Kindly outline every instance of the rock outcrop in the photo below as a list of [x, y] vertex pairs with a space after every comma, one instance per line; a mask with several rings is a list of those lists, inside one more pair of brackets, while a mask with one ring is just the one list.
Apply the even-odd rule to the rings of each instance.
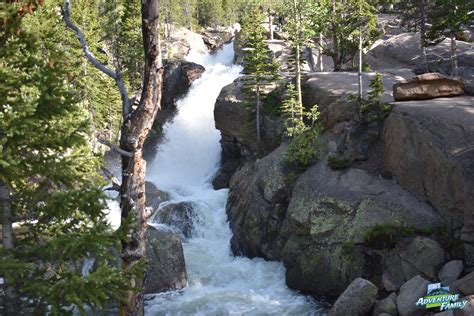
[[464, 251], [468, 265], [474, 265], [474, 167], [472, 163], [474, 159], [473, 141], [474, 137], [474, 97], [462, 97], [461, 98], [439, 99], [428, 101], [412, 101], [395, 103], [391, 113], [385, 122], [384, 133], [384, 165], [396, 178], [400, 185], [423, 201], [427, 201], [448, 218], [447, 224], [454, 237], [464, 241]]
[[164, 206], [157, 210], [153, 217], [152, 221], [158, 223], [165, 224], [174, 227], [178, 229], [182, 232], [185, 237], [191, 237], [194, 230], [194, 220], [196, 220], [196, 215], [194, 211], [194, 204], [189, 202], [182, 202], [178, 203], [171, 203]]
[[463, 262], [460, 260], [454, 260], [445, 264], [441, 270], [439, 271], [438, 276], [439, 281], [443, 283], [444, 285], [448, 285], [457, 280], [462, 273], [464, 268]]
[[429, 282], [423, 278], [419, 276], [415, 276], [407, 282], [401, 287], [400, 292], [397, 298], [397, 307], [398, 311], [401, 316], [406, 316], [417, 315], [423, 312], [423, 308], [416, 305], [417, 300], [421, 297], [425, 296]]
[[257, 143], [250, 112], [245, 103], [247, 98], [244, 93], [244, 83], [241, 77], [231, 84], [224, 87], [217, 99], [214, 110], [215, 126], [221, 132], [222, 162], [222, 166], [213, 183], [215, 188], [221, 188], [228, 187], [230, 178], [237, 168], [241, 166], [246, 159], [255, 158], [258, 154], [262, 155], [270, 152], [278, 146], [283, 134], [283, 118], [275, 116], [262, 109], [261, 130], [262, 139], [259, 147]]
[[402, 82], [398, 83], [393, 86], [393, 93], [395, 101], [425, 100], [443, 97], [450, 97], [462, 95], [464, 91], [464, 83], [460, 80], [448, 78], [438, 73], [427, 73]]
[[144, 280], [144, 290], [145, 294], [158, 293], [171, 290], [176, 290], [184, 288], [187, 284], [187, 276], [185, 262], [180, 238], [172, 233], [162, 230], [158, 230], [150, 226], [146, 232], [146, 241], [148, 266]]
[[152, 210], [155, 210], [161, 203], [169, 200], [169, 194], [165, 192], [158, 189], [152, 182], [146, 181], [145, 186], [146, 202], [146, 206], [152, 208]]
[[171, 61], [166, 61], [164, 65], [163, 84], [163, 92], [161, 102], [161, 110], [175, 110], [175, 101], [179, 98], [186, 94], [193, 81], [199, 78], [206, 69], [202, 66], [192, 62], [173, 60]]

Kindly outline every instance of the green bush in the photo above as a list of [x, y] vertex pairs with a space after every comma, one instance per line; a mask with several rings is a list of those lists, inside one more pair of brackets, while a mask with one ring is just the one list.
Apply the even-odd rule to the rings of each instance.
[[286, 159], [288, 163], [292, 164], [296, 164], [297, 167], [307, 167], [313, 163], [315, 163], [318, 158], [319, 154], [318, 150], [319, 146], [319, 135], [321, 134], [322, 128], [316, 124], [315, 126], [303, 133], [295, 136], [291, 141], [288, 147], [287, 155]]
[[349, 168], [352, 163], [353, 162], [349, 159], [337, 159], [337, 158], [333, 156], [329, 156], [331, 157], [328, 157], [328, 163], [332, 170], [337, 170]]
[[385, 248], [392, 248], [404, 235], [403, 227], [391, 224], [379, 224], [372, 227], [364, 233], [363, 238], [365, 244], [370, 247], [378, 249]]

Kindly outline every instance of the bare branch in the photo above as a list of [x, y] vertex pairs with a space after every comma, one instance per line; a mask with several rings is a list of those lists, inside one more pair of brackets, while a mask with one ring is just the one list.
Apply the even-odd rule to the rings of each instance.
[[104, 167], [101, 168], [105, 176], [112, 182], [112, 186], [104, 189], [104, 191], [114, 190], [115, 191], [120, 192], [121, 187], [121, 183], [120, 182], [113, 174], [113, 173], [106, 168]]
[[130, 110], [130, 101], [128, 97], [128, 93], [125, 85], [122, 79], [119, 71], [114, 71], [108, 68], [95, 58], [92, 52], [90, 51], [86, 41], [82, 32], [70, 19], [70, 1], [66, 0], [64, 7], [61, 8], [63, 19], [67, 27], [73, 30], [76, 34], [82, 47], [85, 56], [92, 65], [105, 74], [115, 80], [117, 86], [119, 90], [122, 102], [122, 113], [124, 120], [128, 117]]
[[97, 140], [102, 144], [107, 146], [112, 150], [113, 150], [122, 155], [127, 157], [132, 158], [134, 157], [134, 153], [133, 152], [129, 152], [108, 141], [106, 140], [101, 139]]

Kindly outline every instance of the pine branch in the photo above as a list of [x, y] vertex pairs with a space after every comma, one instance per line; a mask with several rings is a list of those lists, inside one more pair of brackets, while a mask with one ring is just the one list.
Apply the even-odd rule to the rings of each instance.
[[99, 61], [95, 57], [89, 48], [82, 32], [70, 19], [70, 0], [65, 0], [65, 5], [61, 9], [64, 21], [67, 27], [71, 29], [75, 32], [84, 52], [85, 56], [92, 65], [105, 74], [111, 78], [114, 79], [121, 95], [122, 103], [123, 118], [125, 119], [128, 117], [130, 110], [130, 101], [128, 97], [128, 93], [125, 85], [122, 79], [119, 71], [114, 71], [108, 68]]

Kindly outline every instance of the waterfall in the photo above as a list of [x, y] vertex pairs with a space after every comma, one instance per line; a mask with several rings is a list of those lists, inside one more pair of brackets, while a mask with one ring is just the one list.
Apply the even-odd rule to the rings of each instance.
[[224, 86], [233, 82], [240, 75], [241, 67], [232, 65], [234, 47], [230, 44], [214, 55], [191, 53], [187, 59], [200, 64], [207, 68], [202, 77], [194, 82], [187, 96], [178, 102], [178, 115], [163, 127], [164, 140], [158, 147], [155, 159], [148, 164], [147, 180], [153, 182], [159, 189], [169, 192], [173, 202], [189, 201], [194, 203], [196, 215], [195, 231], [192, 237], [186, 240], [183, 245], [188, 275], [188, 286], [182, 291], [163, 293], [147, 297], [145, 313], [150, 315], [322, 315], [323, 311], [313, 299], [290, 290], [285, 283], [285, 268], [281, 263], [233, 256], [230, 249], [231, 232], [225, 210], [228, 190], [214, 190], [210, 182], [219, 166], [221, 149], [219, 144], [220, 134], [214, 127], [213, 111], [216, 98]]

